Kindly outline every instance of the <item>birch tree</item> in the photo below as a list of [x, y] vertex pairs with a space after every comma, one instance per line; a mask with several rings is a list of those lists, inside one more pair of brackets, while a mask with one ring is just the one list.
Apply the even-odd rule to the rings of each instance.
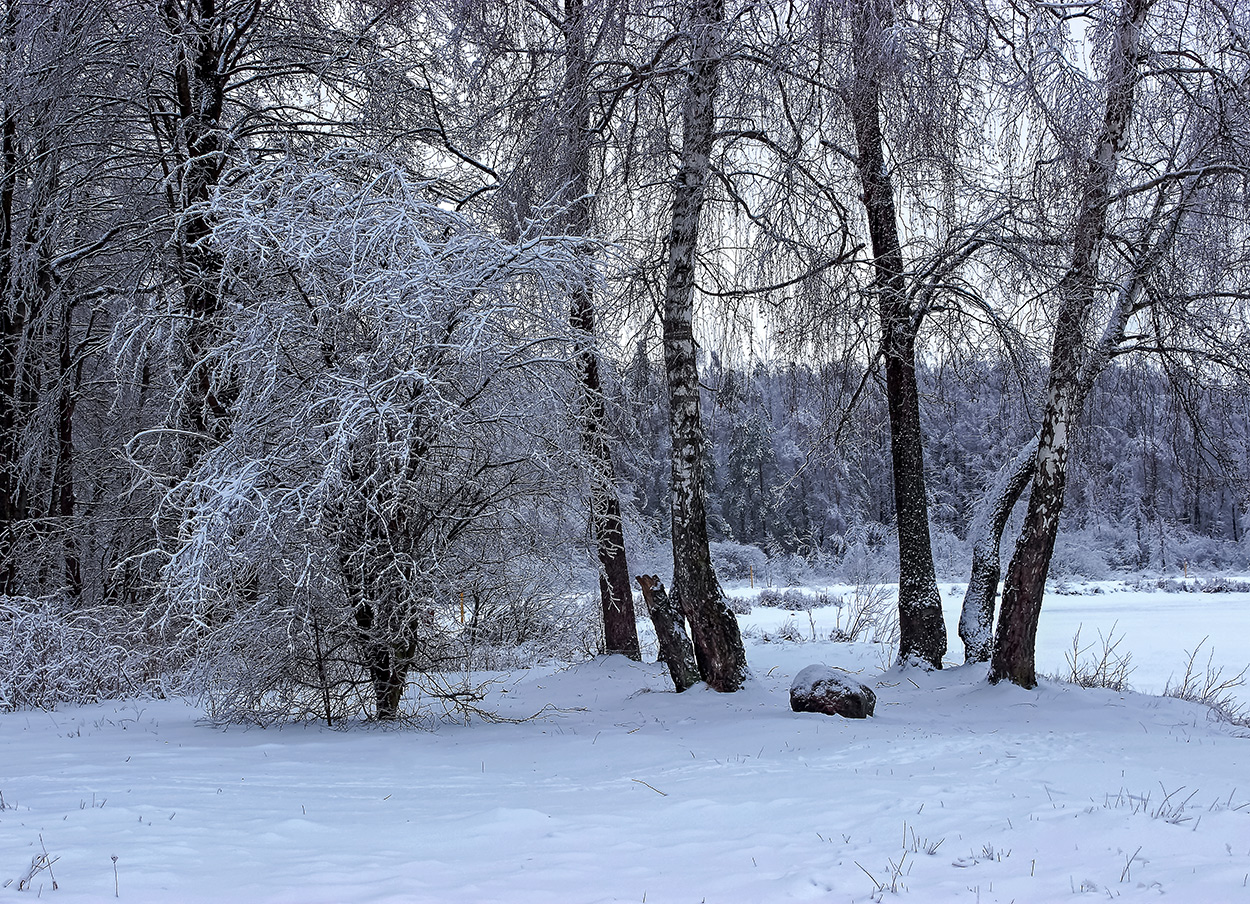
[[1079, 372], [1084, 359], [1084, 336], [1095, 300], [1099, 256], [1103, 249], [1112, 184], [1130, 125], [1141, 57], [1140, 37], [1151, 4], [1146, 0], [1125, 0], [1115, 15], [1106, 81], [1107, 94], [1102, 124], [1091, 151], [1074, 228], [1071, 263], [1058, 287], [1059, 305], [1051, 353], [1051, 367], [1025, 523], [1008, 569], [990, 674], [991, 682], [1006, 679], [1029, 688], [1036, 684], [1033, 659], [1038, 617], [1063, 502], [1069, 446], [1084, 399], [1079, 387]]
[[[507, 101], [484, 113], [479, 105], [465, 115], [468, 140], [456, 148], [462, 156], [468, 150], [480, 157], [475, 167], [487, 177], [479, 190], [487, 208], [501, 213], [512, 229], [539, 229], [581, 239], [589, 279], [571, 287], [569, 320], [580, 345], [576, 362], [579, 378], [581, 442], [589, 486], [590, 521], [596, 549], [606, 652], [640, 658], [635, 611], [625, 544], [624, 521], [607, 419], [597, 307], [605, 301], [602, 280], [594, 278], [605, 230], [597, 223], [598, 188], [604, 181], [604, 95], [611, 96], [617, 61], [608, 59], [622, 44], [619, 21], [624, 12], [614, 0], [556, 0], [528, 5], [525, 16], [499, 18], [488, 4], [464, 3], [452, 17], [465, 21], [459, 31], [474, 41], [462, 64], [467, 79], [484, 82]], [[559, 61], [553, 67], [532, 68], [521, 75], [514, 52], [515, 46], [531, 46]], [[497, 129], [511, 127], [514, 133], [501, 140]]]
[[889, 412], [895, 508], [899, 542], [899, 582], [900, 660], [940, 668], [947, 645], [929, 535], [928, 507], [915, 361], [919, 315], [908, 296], [902, 247], [899, 239], [893, 185], [886, 159], [880, 120], [881, 85], [885, 58], [884, 38], [893, 22], [889, 3], [862, 0], [853, 4], [850, 12], [853, 81], [848, 100], [858, 151], [856, 165], [861, 181], [873, 252], [874, 288], [877, 298]]
[[[1246, 27], [1237, 14], [1216, 5], [1125, 1], [1092, 34], [1101, 37], [1101, 119], [1082, 161], [1069, 262], [1053, 290], [1057, 305], [1045, 405], [1032, 472], [1032, 485], [1024, 525], [1007, 572], [990, 673], [991, 681], [1008, 680], [1029, 688], [1036, 683], [1033, 658], [1036, 631], [1068, 475], [1069, 457], [1089, 389], [1112, 355], [1133, 351], [1172, 355], [1179, 335], [1174, 325], [1188, 321], [1187, 356], [1192, 366], [1206, 354], [1221, 367], [1244, 367], [1238, 347], [1202, 329], [1217, 295], [1219, 317], [1234, 334], [1246, 317], [1235, 270], [1225, 272], [1220, 290], [1193, 279], [1186, 287], [1166, 275], [1198, 248], [1187, 238], [1214, 215], [1224, 233], [1241, 231], [1227, 204], [1231, 187], [1245, 171], [1243, 128], [1234, 97], [1244, 96], [1245, 58], [1229, 49]], [[1099, 340], [1088, 338], [1099, 310], [1107, 311]], [[1202, 38], [1184, 22], [1204, 22]], [[1217, 242], [1198, 254], [1208, 256]], [[1173, 66], [1174, 56], [1187, 62]]]
[[695, 273], [700, 221], [710, 174], [710, 159], [715, 138], [717, 81], [724, 30], [723, 0], [692, 0], [686, 27], [690, 47], [682, 106], [682, 144], [674, 183], [663, 308], [663, 336], [669, 399], [672, 458], [671, 495], [672, 502], [673, 590], [690, 624], [700, 674], [710, 687], [721, 692], [739, 690], [747, 676], [747, 664], [737, 620], [727, 606], [712, 565], [707, 529], [704, 465], [705, 456], [694, 323]]

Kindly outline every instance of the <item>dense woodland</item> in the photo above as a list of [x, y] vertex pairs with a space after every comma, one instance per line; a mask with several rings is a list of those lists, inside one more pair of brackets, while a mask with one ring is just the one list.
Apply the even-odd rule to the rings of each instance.
[[[787, 580], [786, 560], [799, 576], [811, 573], [850, 578], [841, 567], [850, 546], [887, 548], [893, 508], [887, 415], [880, 390], [872, 386], [848, 417], [844, 397], [863, 374], [840, 367], [787, 366], [732, 370], [714, 360], [706, 367], [704, 404], [710, 449], [708, 465], [709, 529], [713, 540], [757, 547], [756, 570], [773, 567], [778, 583]], [[1193, 411], [1156, 368], [1113, 367], [1099, 382], [1084, 413], [1059, 539], [1066, 558], [1056, 563], [1060, 575], [1105, 578], [1122, 572], [1184, 573], [1187, 564], [1204, 573], [1246, 568], [1244, 490], [1247, 448], [1247, 401], [1241, 392], [1206, 392], [1193, 400]], [[939, 572], [944, 579], [966, 582], [970, 539], [983, 495], [1001, 467], [1036, 430], [1027, 399], [1045, 370], [1038, 364], [1026, 371], [980, 363], [953, 374], [921, 368], [931, 520]], [[667, 435], [664, 425], [662, 370], [636, 356], [624, 376], [622, 416], [640, 432], [626, 451], [625, 493], [647, 525], [663, 526], [667, 519]], [[839, 421], [844, 421], [838, 442], [832, 440]], [[738, 567], [727, 578], [747, 577]]]
[[960, 632], [968, 659], [989, 662], [989, 679], [1034, 685], [1033, 643], [1048, 575], [1243, 567], [1247, 464], [1247, 179], [1250, 156], [1250, 8], [1217, 0], [1111, 0], [1075, 3], [884, 0], [3, 0], [0, 48], [0, 708], [141, 692], [204, 693], [221, 719], [403, 717], [420, 699], [472, 706], [473, 689], [459, 677], [506, 612], [540, 619], [593, 592], [594, 650], [637, 656], [635, 576], [660, 572], [671, 617], [654, 619], [711, 688], [733, 692], [749, 675], [741, 638], [720, 584], [761, 570], [779, 584], [816, 572], [898, 584], [899, 664], [930, 668], [959, 655], [942, 622], [937, 576], [968, 583]]

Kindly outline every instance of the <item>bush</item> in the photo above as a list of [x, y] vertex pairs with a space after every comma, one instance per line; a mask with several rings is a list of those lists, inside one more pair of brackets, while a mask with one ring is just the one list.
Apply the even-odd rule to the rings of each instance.
[[528, 667], [548, 661], [569, 662], [583, 661], [601, 653], [603, 635], [602, 612], [596, 596], [581, 596], [548, 598], [531, 588], [528, 593], [497, 597], [475, 608], [473, 616], [464, 633], [466, 665], [476, 669], [497, 670]]
[[816, 597], [796, 588], [788, 588], [783, 590], [775, 588], [765, 588], [760, 591], [759, 598], [759, 606], [767, 608], [786, 609], [796, 611], [802, 611], [815, 608], [819, 605]]
[[33, 708], [51, 710], [62, 704], [77, 705], [157, 691], [158, 669], [151, 644], [135, 622], [121, 609], [110, 607], [76, 609], [63, 597], [0, 597], [0, 711]]
[[1169, 680], [1165, 686], [1164, 695], [1208, 706], [1215, 718], [1227, 721], [1244, 728], [1250, 728], [1250, 706], [1240, 700], [1234, 692], [1247, 685], [1247, 676], [1250, 666], [1231, 676], [1226, 676], [1222, 668], [1213, 666], [1213, 652], [1209, 655], [1205, 670], [1196, 665], [1199, 652], [1208, 639], [1204, 638], [1191, 652], [1187, 650], [1188, 658], [1185, 673], [1179, 681]]
[[1116, 625], [1114, 624], [1105, 636], [1099, 631], [1099, 644], [1091, 644], [1083, 648], [1080, 644], [1080, 627], [1074, 635], [1071, 650], [1064, 655], [1068, 666], [1068, 674], [1058, 678], [1085, 688], [1104, 688], [1119, 692], [1130, 690], [1128, 678], [1132, 671], [1131, 652], [1120, 654], [1118, 649], [1124, 638], [1115, 636]]
[[720, 578], [728, 580], [749, 580], [753, 572], [757, 580], [762, 578], [769, 564], [768, 556], [757, 546], [730, 541], [715, 541], [710, 543], [710, 550], [714, 569]]
[[899, 630], [897, 608], [894, 604], [893, 595], [880, 584], [857, 585], [849, 594], [835, 598], [838, 609], [835, 626], [829, 638], [836, 642], [850, 642], [859, 641], [892, 644], [897, 642]]
[[1128, 589], [1140, 591], [1160, 591], [1170, 593], [1250, 593], [1250, 582], [1222, 576], [1217, 576], [1205, 580], [1198, 578], [1183, 579], [1179, 578], [1143, 578], [1125, 583]]

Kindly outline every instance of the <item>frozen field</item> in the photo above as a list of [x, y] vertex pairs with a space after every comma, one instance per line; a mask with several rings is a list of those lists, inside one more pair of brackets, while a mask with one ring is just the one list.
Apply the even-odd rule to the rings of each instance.
[[[176, 701], [138, 701], [55, 712], [0, 715], [0, 895], [0, 900], [175, 902], [697, 902], [858, 901], [878, 900], [1039, 902], [1104, 899], [1250, 902], [1250, 742], [1198, 706], [1171, 699], [1045, 683], [1036, 691], [987, 686], [977, 668], [952, 668], [936, 673], [882, 671], [885, 656], [875, 645], [761, 641], [787, 619], [807, 634], [808, 614], [757, 608], [741, 622], [757, 629], [748, 649], [755, 679], [742, 694], [672, 693], [659, 667], [616, 659], [500, 675], [491, 700], [505, 716], [545, 715], [524, 723], [449, 725], [435, 731], [216, 728], [200, 723], [197, 709]], [[1237, 669], [1250, 660], [1250, 595], [1131, 593], [1100, 584], [1098, 593], [1048, 596], [1039, 647], [1039, 668], [1059, 672], [1078, 623], [1088, 643], [1116, 622], [1137, 667], [1129, 681], [1156, 691], [1184, 663], [1183, 649], [1210, 635], [1217, 661]], [[877, 715], [860, 723], [788, 711], [790, 677], [813, 661], [846, 668], [878, 690]], [[52, 865], [23, 881], [45, 849]], [[832, 612], [815, 611], [817, 636]]]

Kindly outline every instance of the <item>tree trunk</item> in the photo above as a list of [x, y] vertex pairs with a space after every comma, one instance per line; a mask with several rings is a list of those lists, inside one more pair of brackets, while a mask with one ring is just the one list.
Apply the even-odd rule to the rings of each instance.
[[[999, 555], [1002, 532], [1012, 509], [1032, 477], [1040, 434], [1034, 436], [1020, 451], [1009, 467], [986, 495], [982, 512], [976, 521], [980, 530], [974, 542], [969, 584], [964, 600], [959, 629], [968, 662], [989, 662], [993, 644], [992, 622], [995, 596], [1001, 571]], [[1159, 207], [1151, 217], [1148, 232], [1159, 227], [1153, 241], [1138, 248], [1129, 273], [1120, 286], [1116, 303], [1109, 315], [1098, 343], [1081, 364], [1078, 377], [1078, 390], [1082, 398], [1086, 397], [1101, 374], [1123, 347], [1131, 317], [1140, 309], [1146, 279], [1172, 247], [1198, 188], [1198, 178], [1192, 177], [1183, 181], [1178, 202], [1167, 214]], [[1139, 523], [1139, 548], [1142, 543]]]
[[1051, 368], [1029, 503], [1024, 525], [1004, 581], [1003, 601], [989, 677], [994, 683], [1005, 679], [1027, 688], [1036, 687], [1035, 642], [1045, 584], [1059, 523], [1065, 489], [1068, 452], [1087, 391], [1081, 378], [1086, 357], [1085, 332], [1095, 299], [1099, 254], [1104, 240], [1111, 185], [1132, 116], [1140, 53], [1138, 40], [1152, 0], [1124, 0], [1111, 44], [1112, 56], [1107, 77], [1107, 96], [1103, 125], [1090, 160], [1074, 235], [1073, 261], [1059, 284], [1060, 307], [1052, 345]]
[[[183, 399], [180, 406], [188, 428], [199, 437], [188, 450], [191, 464], [210, 446], [223, 440], [228, 432], [229, 403], [227, 393], [216, 387], [208, 354], [219, 334], [221, 310], [218, 281], [222, 271], [221, 257], [207, 242], [213, 227], [204, 206], [209, 201], [225, 167], [226, 144], [223, 118], [230, 65], [227, 56], [227, 42], [246, 40], [246, 34], [230, 32], [232, 25], [211, 0], [193, 0], [185, 4], [164, 3], [161, 12], [173, 43], [174, 65], [172, 77], [175, 106], [173, 112], [152, 119], [164, 127], [158, 137], [166, 143], [171, 160], [166, 163], [166, 198], [176, 222], [172, 246], [177, 257], [176, 270], [183, 297], [184, 314], [188, 324], [182, 346]], [[250, 15], [237, 28], [244, 32], [253, 24]]]
[[400, 706], [406, 684], [407, 664], [392, 650], [380, 645], [372, 651], [370, 662], [370, 675], [375, 697], [375, 713], [377, 721], [390, 722], [397, 721], [400, 716]]
[[76, 509], [73, 421], [82, 374], [81, 362], [75, 364], [71, 339], [73, 304], [67, 299], [63, 305], [59, 342], [59, 389], [57, 402], [56, 455], [51, 485], [52, 493], [50, 516], [58, 524], [63, 551], [64, 579], [66, 590], [75, 599], [81, 596], [82, 590], [81, 568], [74, 524]]
[[883, 32], [893, 22], [889, 0], [856, 0], [852, 15], [854, 82], [849, 102], [858, 148], [857, 164], [871, 239], [889, 409], [894, 502], [899, 545], [899, 612], [900, 634], [899, 662], [940, 668], [948, 644], [931, 548], [915, 360], [916, 339], [920, 321], [907, 292], [903, 255], [898, 233], [892, 179], [886, 165], [880, 121], [880, 94]]
[[[28, 317], [25, 302], [16, 284], [14, 260], [14, 206], [18, 163], [16, 113], [6, 105], [0, 120], [0, 220], [0, 326], [0, 595], [12, 595], [18, 593], [17, 540], [19, 526], [26, 516], [25, 490], [20, 477], [20, 467], [21, 347]], [[6, 56], [13, 56], [16, 15], [15, 6], [10, 3], [4, 23]]]
[[369, 556], [364, 556], [362, 562], [340, 552], [340, 564], [344, 590], [351, 608], [356, 630], [355, 640], [373, 692], [375, 707], [375, 718], [380, 721], [394, 721], [400, 716], [400, 704], [413, 657], [397, 647], [396, 639], [380, 609], [382, 599], [387, 590], [368, 572]]
[[683, 616], [668, 594], [657, 576], [642, 575], [637, 578], [650, 616], [656, 632], [659, 649], [659, 661], [665, 663], [675, 686], [676, 691], [680, 693], [699, 681], [699, 674], [693, 647], [685, 629]]
[[[600, 569], [600, 592], [606, 652], [623, 654], [636, 661], [641, 659], [629, 570], [624, 544], [623, 522], [610, 449], [605, 434], [606, 411], [595, 345], [595, 313], [591, 285], [585, 280], [573, 290], [570, 321], [580, 344], [578, 355], [581, 390], [582, 445], [589, 460], [592, 517]], [[567, 196], [565, 205], [568, 235], [588, 238], [592, 234], [590, 185], [591, 145], [589, 83], [590, 67], [586, 52], [585, 20], [582, 0], [565, 0], [566, 81], [565, 96], [567, 111], [564, 171]], [[584, 251], [589, 269], [591, 249]]]
[[740, 689], [747, 675], [746, 659], [737, 620], [726, 604], [712, 566], [707, 532], [704, 478], [704, 435], [701, 421], [696, 349], [693, 333], [693, 293], [699, 222], [709, 175], [715, 125], [715, 105], [723, 14], [723, 0], [693, 0], [689, 24], [692, 45], [683, 113], [683, 144], [674, 189], [664, 310], [663, 334], [670, 406], [672, 534], [674, 558], [673, 589], [692, 629], [696, 656], [701, 676], [713, 690], [728, 692]]
[[1001, 473], [984, 499], [982, 510], [974, 522], [977, 532], [973, 543], [971, 573], [963, 602], [958, 631], [965, 648], [965, 663], [989, 662], [993, 646], [993, 614], [1001, 575], [1000, 552], [1001, 538], [1011, 512], [1031, 479], [1038, 440], [1036, 435], [1022, 447], [1008, 467]]

